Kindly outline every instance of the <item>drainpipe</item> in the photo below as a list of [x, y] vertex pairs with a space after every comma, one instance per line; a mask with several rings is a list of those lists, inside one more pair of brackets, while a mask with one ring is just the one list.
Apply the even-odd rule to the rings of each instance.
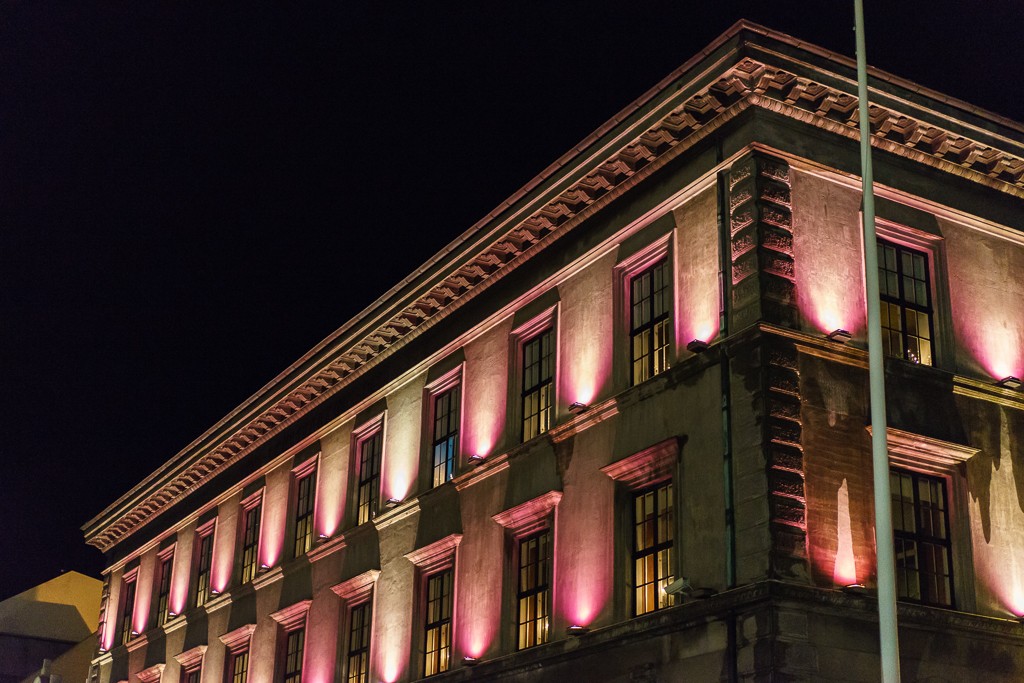
[[[731, 418], [731, 396], [730, 363], [724, 344], [719, 343], [719, 357], [721, 396], [721, 422], [726, 554], [726, 587], [732, 589], [736, 584], [736, 569], [735, 565], [736, 545], [733, 493], [733, 464]], [[718, 210], [720, 321], [719, 334], [721, 341], [728, 337], [727, 304], [731, 282], [728, 278], [731, 271], [730, 244], [730, 220], [729, 215], [727, 171], [721, 170], [717, 173], [716, 184]], [[736, 683], [738, 679], [737, 617], [735, 610], [730, 610], [727, 619], [727, 650], [728, 682]], [[721, 137], [716, 141], [716, 163], [721, 164], [724, 158]]]

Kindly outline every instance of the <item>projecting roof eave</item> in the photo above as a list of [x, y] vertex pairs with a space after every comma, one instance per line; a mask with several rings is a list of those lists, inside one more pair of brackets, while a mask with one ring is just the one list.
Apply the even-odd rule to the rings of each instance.
[[[849, 72], [856, 67], [851, 59], [742, 20], [723, 35], [609, 120], [398, 284], [308, 352], [175, 456], [82, 527], [87, 541], [105, 551], [266, 440], [538, 252], [637, 181], [749, 107], [763, 107], [847, 137], [857, 137], [855, 100], [850, 102]], [[877, 70], [872, 70], [872, 96], [907, 109], [873, 107], [874, 145], [1024, 199], [1024, 129], [1022, 125]], [[777, 67], [775, 61], [819, 77], [820, 84]], [[928, 102], [963, 112], [962, 119], [928, 108]], [[891, 96], [880, 85], [889, 83], [901, 96]], [[919, 124], [922, 131], [915, 139], [906, 129]], [[802, 95], [817, 103], [810, 110]], [[971, 139], [960, 131], [974, 131]]]

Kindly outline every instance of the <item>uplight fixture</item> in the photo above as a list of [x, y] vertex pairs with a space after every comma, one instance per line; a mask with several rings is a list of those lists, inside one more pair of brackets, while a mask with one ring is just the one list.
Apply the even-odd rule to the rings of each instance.
[[1013, 390], [1017, 390], [1021, 388], [1022, 384], [1021, 380], [1014, 376], [1008, 376], [999, 380], [996, 384], [1002, 387]]
[[686, 344], [686, 349], [692, 353], [697, 354], [702, 353], [709, 348], [709, 344], [705, 341], [698, 339], [694, 339]]
[[391, 509], [397, 507], [402, 501], [399, 499], [392, 497], [393, 498], [388, 498], [385, 504], [385, 508]]
[[569, 410], [574, 414], [580, 414], [588, 409], [588, 405], [581, 402], [577, 401], [569, 404]]
[[577, 637], [584, 635], [590, 631], [589, 627], [574, 624], [568, 627], [566, 631], [568, 636]]
[[476, 657], [470, 656], [463, 656], [463, 664], [466, 666], [471, 667], [475, 666], [480, 663], [480, 659]]
[[484, 456], [475, 454], [468, 457], [468, 463], [470, 466], [477, 467], [484, 464], [485, 460]]
[[860, 595], [864, 595], [869, 592], [867, 588], [864, 584], [855, 582], [847, 585], [843, 586], [842, 591], [849, 594]]
[[846, 330], [841, 328], [837, 328], [828, 334], [827, 338], [831, 341], [844, 344], [850, 341], [852, 337], [851, 333]]

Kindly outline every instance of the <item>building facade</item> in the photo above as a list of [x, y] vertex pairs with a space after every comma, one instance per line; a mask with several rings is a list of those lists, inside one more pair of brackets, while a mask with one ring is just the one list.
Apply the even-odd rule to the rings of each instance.
[[[100, 683], [311, 683], [440, 680], [747, 681], [874, 681], [878, 676], [875, 562], [855, 71], [852, 61], [743, 21], [629, 107], [84, 527], [86, 538], [109, 557], [93, 679]], [[885, 73], [873, 72], [871, 90], [894, 528], [895, 545], [903, 680], [1021, 680], [1024, 676], [1024, 398], [1014, 378], [1024, 375], [1024, 251], [1024, 127]]]

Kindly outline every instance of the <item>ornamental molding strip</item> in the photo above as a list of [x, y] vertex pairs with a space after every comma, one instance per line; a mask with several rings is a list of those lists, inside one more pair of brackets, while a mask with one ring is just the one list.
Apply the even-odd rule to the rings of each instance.
[[380, 569], [371, 569], [331, 587], [331, 590], [343, 600], [350, 604], [361, 601], [368, 597], [374, 586], [380, 574]]
[[451, 534], [435, 542], [406, 554], [405, 557], [425, 573], [429, 573], [453, 567], [455, 553], [462, 539], [462, 534]]
[[671, 478], [680, 450], [680, 438], [672, 437], [601, 468], [602, 472], [631, 489], [635, 489], [660, 483]]
[[174, 657], [181, 667], [187, 671], [200, 667], [202, 662], [203, 657], [209, 646], [203, 644], [182, 652]]
[[162, 674], [166, 665], [163, 663], [159, 663], [142, 670], [137, 675], [141, 683], [159, 683]]
[[234, 630], [219, 636], [219, 640], [224, 644], [229, 652], [236, 653], [244, 649], [248, 648], [253, 633], [256, 627], [256, 624], [246, 624]]
[[290, 631], [300, 627], [305, 620], [312, 601], [311, 599], [305, 599], [275, 612], [270, 615], [272, 619], [284, 627], [285, 631]]
[[495, 522], [507, 529], [517, 538], [528, 536], [549, 526], [548, 519], [562, 498], [562, 491], [550, 491], [542, 495], [496, 514], [492, 518]]
[[[304, 357], [247, 402], [85, 526], [87, 542], [104, 552], [291, 424], [385, 358], [439, 322], [642, 180], [749, 108], [758, 107], [850, 139], [859, 139], [856, 96], [833, 85], [826, 85], [748, 56], [725, 68], [711, 83], [696, 90], [696, 59], [632, 105], [631, 110], [652, 104], [654, 113], [638, 114], [627, 135], [600, 162], [579, 161], [585, 154], [566, 155], [544, 177], [562, 176], [512, 219], [498, 215], [534, 190], [528, 186], [361, 314]], [[999, 149], [955, 131], [966, 127], [953, 118], [929, 111], [926, 116], [948, 122], [946, 128], [893, 106], [870, 105], [871, 144], [878, 149], [1024, 199], [1024, 156]], [[801, 50], [805, 45], [793, 39], [741, 22], [720, 40], [725, 41], [745, 29], [757, 35], [745, 42], [753, 47], [762, 34]], [[576, 149], [610, 145], [603, 136], [622, 120], [614, 120]], [[822, 68], [814, 67], [816, 75], [854, 91], [854, 83]], [[927, 107], [903, 102], [875, 89], [875, 96], [923, 112]], [[882, 73], [876, 80], [908, 85]], [[832, 68], [848, 66], [832, 57]], [[935, 92], [928, 99], [943, 98]]]

